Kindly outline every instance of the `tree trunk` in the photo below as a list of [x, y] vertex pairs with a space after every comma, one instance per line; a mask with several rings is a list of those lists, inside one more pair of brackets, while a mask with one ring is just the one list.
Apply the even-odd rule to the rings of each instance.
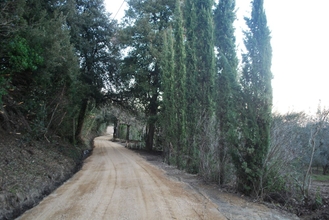
[[327, 165], [323, 166], [323, 175], [327, 175], [329, 167], [329, 164], [325, 164]]
[[119, 120], [118, 119], [116, 130], [116, 138], [119, 138], [120, 140], [120, 125], [121, 125]]
[[118, 139], [118, 121], [117, 118], [114, 122], [113, 138], [115, 140], [117, 137]]
[[146, 132], [146, 143], [145, 143], [147, 152], [148, 151], [152, 151], [153, 147], [154, 137], [156, 121], [157, 119], [156, 120], [158, 105], [157, 101], [158, 97], [158, 94], [156, 93], [154, 94], [153, 94], [149, 104], [149, 110], [147, 113], [149, 119], [147, 123]]
[[88, 99], [84, 99], [82, 102], [82, 103], [80, 111], [78, 118], [78, 122], [75, 134], [75, 139], [80, 142], [82, 142], [82, 130], [84, 122], [85, 116], [86, 110], [87, 112], [88, 103]]
[[[222, 139], [227, 137], [225, 136], [226, 137], [221, 137], [219, 141], [219, 147], [218, 145], [219, 151], [218, 149], [219, 157], [219, 183], [221, 186], [224, 185], [226, 176], [226, 163], [227, 151], [227, 147], [226, 143], [228, 142]], [[225, 127], [223, 126], [225, 125], [221, 125], [221, 128]]]
[[152, 122], [150, 122], [147, 126], [146, 141], [146, 150], [148, 151], [152, 151], [153, 147], [153, 141], [155, 130], [155, 124]]
[[164, 155], [163, 153], [164, 158], [164, 162], [168, 164], [169, 165], [171, 165], [170, 160], [171, 156], [170, 153], [170, 149], [171, 151], [170, 146], [171, 144], [169, 140], [167, 141], [165, 141], [165, 144], [163, 148]]
[[130, 125], [127, 124], [127, 130], [126, 135], [126, 139], [129, 143], [129, 137], [130, 133], [129, 135], [130, 129]]

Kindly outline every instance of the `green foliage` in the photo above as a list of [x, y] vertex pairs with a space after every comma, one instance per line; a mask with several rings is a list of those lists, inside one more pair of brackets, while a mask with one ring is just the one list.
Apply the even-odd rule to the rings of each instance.
[[[30, 112], [29, 120], [32, 122], [31, 126], [35, 133], [41, 136], [50, 130], [66, 130], [66, 126], [72, 130], [72, 114], [76, 114], [76, 111], [72, 111], [78, 103], [71, 98], [73, 97], [78, 98], [77, 94], [72, 94], [73, 91], [81, 88], [77, 82], [79, 71], [77, 58], [70, 41], [69, 29], [66, 25], [66, 18], [60, 8], [48, 11], [48, 5], [41, 2], [28, 2], [25, 16], [29, 24], [33, 24], [30, 29], [23, 32], [27, 37], [29, 44], [37, 48], [43, 48], [39, 54], [43, 57], [43, 62], [37, 69], [30, 72], [28, 76], [19, 74], [13, 78], [13, 83], [19, 85], [22, 91], [24, 89], [32, 88], [24, 94], [24, 99], [26, 103], [21, 109], [26, 113]], [[36, 10], [40, 10], [39, 16], [30, 16]], [[28, 83], [25, 85], [20, 82], [24, 79]], [[62, 132], [67, 135], [73, 132]]]
[[[1, 66], [1, 84], [7, 84], [7, 94], [2, 97], [7, 107], [3, 109], [4, 115], [3, 119], [7, 130], [10, 129], [10, 120], [22, 126], [16, 126], [20, 132], [28, 132], [35, 137], [46, 137], [49, 130], [56, 132], [61, 135], [67, 136], [72, 134], [72, 122], [77, 113], [76, 107], [80, 100], [83, 94], [82, 90], [83, 86], [78, 82], [79, 69], [77, 57], [70, 42], [69, 28], [67, 26], [67, 18], [65, 14], [65, 4], [53, 4], [49, 2], [35, 0], [24, 3], [24, 9], [21, 14], [21, 22], [27, 26], [21, 26], [17, 25], [18, 29], [12, 33], [12, 37], [6, 40], [7, 46], [1, 50], [2, 59]], [[1, 95], [5, 94], [2, 90]], [[34, 11], [38, 11], [37, 15]]]
[[[252, 11], [251, 18], [245, 18], [249, 30], [245, 32], [245, 44], [247, 51], [243, 56], [243, 67], [242, 76], [240, 81], [242, 88], [241, 95], [242, 99], [240, 105], [240, 128], [241, 137], [239, 146], [232, 152], [235, 165], [237, 170], [238, 180], [238, 189], [249, 195], [253, 193], [257, 195], [260, 193], [264, 183], [262, 177], [266, 169], [265, 164], [265, 159], [268, 152], [270, 141], [270, 130], [272, 102], [272, 91], [271, 82], [272, 78], [271, 67], [271, 59], [272, 53], [270, 41], [270, 32], [267, 26], [266, 17], [263, 6], [263, 0], [254, 0], [252, 6]], [[244, 168], [239, 164], [246, 164]]]
[[[174, 164], [183, 169], [186, 167], [186, 159], [188, 148], [186, 144], [186, 109], [187, 105], [186, 96], [186, 58], [184, 42], [183, 19], [181, 6], [179, 0], [177, 0], [176, 3], [174, 15], [174, 29], [169, 28], [168, 31], [164, 32], [164, 40], [163, 38], [164, 46], [164, 58], [161, 63], [162, 69], [162, 75], [161, 75], [163, 94], [163, 102], [161, 114], [161, 127], [163, 131], [165, 139], [165, 143], [166, 160]], [[175, 159], [170, 159], [171, 156]]]
[[128, 1], [129, 7], [127, 14], [127, 18], [122, 32], [121, 39], [125, 47], [129, 48], [129, 52], [123, 62], [123, 74], [125, 79], [129, 82], [129, 87], [125, 90], [130, 99], [137, 101], [134, 104], [142, 109], [147, 117], [152, 119], [147, 121], [146, 138], [146, 148], [150, 151], [153, 147], [153, 143], [156, 124], [161, 103], [161, 64], [163, 57], [163, 44], [162, 39], [163, 31], [169, 27], [171, 18], [173, 13], [174, 4], [175, 0], [165, 1], [166, 0], [156, 1], [149, 0], [141, 2], [134, 0]]
[[[74, 131], [83, 123], [76, 123], [83, 120], [86, 115], [81, 113], [82, 106], [86, 106], [85, 111], [89, 111], [104, 100], [107, 91], [112, 89], [111, 83], [114, 79], [118, 66], [117, 59], [119, 55], [117, 44], [114, 37], [116, 22], [109, 19], [102, 0], [87, 1], [81, 0], [52, 0], [48, 1], [34, 0], [28, 1], [18, 0], [0, 2], [0, 42], [2, 46], [0, 50], [0, 124], [5, 130], [26, 133], [32, 138], [50, 138], [53, 133], [74, 141]], [[97, 121], [96, 125], [99, 129], [103, 125]]]
[[104, 3], [102, 0], [94, 0], [90, 1], [82, 0], [74, 1], [67, 1], [67, 9], [68, 13], [67, 17], [67, 21], [71, 36], [70, 40], [74, 47], [80, 63], [80, 74], [78, 78], [80, 85], [81, 98], [78, 104], [79, 106], [79, 114], [77, 118], [76, 133], [75, 135], [77, 140], [82, 140], [82, 131], [85, 118], [89, 110], [90, 105], [95, 103], [98, 107], [101, 103], [105, 103], [105, 96], [111, 96], [107, 94], [113, 91], [113, 83], [117, 71], [118, 65], [117, 58], [118, 60], [119, 54], [118, 48], [115, 42], [116, 21], [110, 20], [110, 16], [106, 13]]
[[174, 50], [172, 29], [170, 29], [163, 33], [163, 46], [164, 58], [161, 63], [161, 75], [163, 95], [163, 99], [161, 109], [161, 119], [160, 123], [163, 131], [164, 140], [164, 144], [165, 160], [170, 164], [175, 164], [177, 157], [178, 153], [176, 149], [176, 143], [172, 144], [176, 136], [175, 132], [177, 127], [175, 125], [175, 101], [177, 101], [175, 98], [175, 94], [174, 69]]
[[116, 29], [115, 27], [116, 23], [112, 20], [110, 20], [109, 16], [105, 11], [105, 7], [102, 0], [94, 0], [90, 1], [82, 0], [78, 0], [75, 6], [74, 2], [68, 2], [69, 12], [67, 19], [71, 37], [71, 42], [74, 46], [80, 61], [81, 82], [85, 85], [87, 89], [86, 93], [87, 99], [94, 99], [98, 105], [103, 101], [103, 96], [102, 89], [106, 87], [108, 80], [112, 80], [112, 76], [117, 69], [118, 47], [112, 42]]
[[223, 0], [218, 3], [214, 12], [215, 32], [215, 47], [217, 52], [216, 61], [217, 72], [215, 89], [216, 91], [216, 114], [219, 122], [217, 126], [220, 133], [218, 144], [218, 158], [219, 168], [219, 181], [223, 185], [226, 180], [226, 167], [229, 160], [228, 152], [232, 149], [238, 138], [236, 133], [238, 111], [237, 107], [238, 97], [238, 86], [237, 77], [238, 61], [236, 51], [234, 30], [235, 12], [235, 0]]
[[16, 35], [13, 39], [9, 40], [7, 45], [3, 49], [6, 55], [3, 59], [4, 62], [0, 62], [0, 83], [1, 87], [0, 92], [0, 104], [2, 104], [2, 96], [7, 94], [7, 89], [10, 89], [11, 80], [14, 74], [24, 72], [31, 71], [35, 71], [39, 65], [43, 64], [43, 59], [40, 55], [40, 48], [31, 48], [28, 44], [26, 39], [18, 35]]
[[315, 201], [317, 206], [322, 206], [323, 205], [323, 201], [320, 191], [319, 187], [318, 186], [316, 193], [316, 194], [315, 198], [316, 196]]
[[288, 193], [288, 189], [289, 183], [288, 184], [289, 177], [285, 175], [281, 175], [284, 173], [281, 171], [282, 167], [281, 166], [277, 166], [277, 167], [267, 171], [266, 175], [265, 175], [263, 187], [264, 187], [263, 192], [265, 194], [269, 193], [276, 192]]
[[[187, 154], [187, 170], [191, 171], [192, 170], [207, 169], [205, 165], [202, 164], [208, 153], [210, 144], [208, 139], [204, 139], [206, 130], [203, 123], [212, 118], [214, 111], [214, 88], [215, 74], [214, 37], [213, 32], [214, 32], [212, 12], [213, 1], [207, 1], [189, 0], [185, 2], [184, 15], [186, 35], [186, 40], [185, 44], [186, 50], [186, 107], [186, 142], [188, 147]], [[199, 154], [202, 145], [204, 154]]]
[[196, 97], [202, 109], [198, 108], [199, 110], [199, 114], [202, 115], [202, 110], [205, 110], [206, 117], [211, 117], [213, 113], [214, 109], [214, 93], [215, 67], [214, 42], [214, 32], [212, 10], [213, 4], [213, 0], [195, 0], [194, 3], [196, 7], [196, 14], [195, 27], [196, 43], [192, 46], [194, 46], [195, 54], [197, 59], [196, 62], [196, 72], [190, 74], [196, 74], [197, 82], [197, 88], [192, 88], [197, 91]]
[[215, 110], [214, 90], [215, 82], [215, 65], [214, 42], [214, 31], [212, 9], [213, 5], [213, 1], [209, 0], [205, 1], [196, 0], [186, 2], [185, 14], [187, 33], [186, 51], [187, 55], [187, 92], [186, 90], [188, 100], [187, 104], [189, 107], [187, 113], [188, 142], [189, 147], [199, 149], [189, 152], [200, 152], [195, 155], [189, 153], [189, 157], [198, 162], [199, 172], [207, 178], [208, 169], [211, 169], [211, 163], [208, 163], [209, 160], [207, 155], [212, 154], [211, 150], [213, 144], [207, 136], [207, 131], [213, 130], [207, 122], [212, 121]]
[[[0, 2], [0, 41], [1, 45], [5, 45], [4, 42], [5, 41], [10, 38], [20, 29], [24, 27], [24, 20], [22, 19], [22, 15], [24, 11], [25, 1], [26, 0], [6, 0]], [[0, 52], [0, 57], [2, 57], [2, 48], [1, 47]]]
[[179, 168], [186, 169], [186, 159], [185, 159], [188, 154], [188, 148], [186, 140], [187, 135], [186, 132], [186, 115], [187, 109], [186, 90], [187, 92], [186, 83], [186, 53], [184, 43], [184, 34], [183, 17], [181, 5], [181, 0], [176, 1], [174, 16], [175, 16], [174, 25], [174, 57], [173, 61], [175, 62], [174, 69], [173, 73], [174, 73], [173, 91], [174, 109], [174, 114], [171, 115], [175, 120], [173, 124], [174, 126], [172, 129], [175, 134], [174, 145], [176, 149], [177, 154], [176, 159], [176, 164]]
[[27, 71], [35, 71], [38, 67], [38, 66], [42, 64], [44, 60], [43, 59], [40, 55], [40, 52], [36, 52], [41, 50], [39, 49], [41, 48], [33, 48], [33, 49], [28, 45], [27, 40], [19, 36], [16, 36], [9, 44], [9, 65], [8, 72], [14, 73], [18, 72]]
[[2, 100], [2, 96], [7, 94], [7, 91], [6, 91], [8, 87], [7, 88], [8, 83], [6, 79], [0, 75], [0, 105], [1, 107], [3, 103]]
[[312, 175], [313, 180], [318, 181], [325, 182], [329, 182], [329, 175], [325, 175], [316, 174]]
[[184, 13], [184, 21], [186, 33], [185, 32], [186, 40], [185, 44], [186, 58], [186, 113], [186, 136], [187, 152], [186, 171], [193, 173], [197, 173], [199, 170], [199, 147], [195, 135], [199, 132], [198, 127], [198, 120], [200, 116], [200, 106], [198, 98], [198, 87], [197, 70], [198, 72], [197, 63], [197, 55], [196, 53], [197, 37], [196, 35], [198, 30], [196, 25], [197, 23], [197, 9], [194, 2], [189, 0], [185, 2]]

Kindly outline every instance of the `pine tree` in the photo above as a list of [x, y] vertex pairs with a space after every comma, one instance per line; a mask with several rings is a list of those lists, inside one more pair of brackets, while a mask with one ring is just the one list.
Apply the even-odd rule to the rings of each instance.
[[234, 129], [237, 124], [235, 119], [237, 114], [236, 103], [235, 104], [238, 86], [237, 81], [237, 76], [238, 60], [236, 54], [235, 35], [234, 35], [235, 7], [235, 0], [220, 0], [216, 7], [214, 14], [215, 30], [215, 47], [217, 51], [217, 66], [216, 89], [216, 113], [219, 125], [218, 129], [220, 134], [217, 155], [218, 153], [219, 173], [219, 183], [223, 185], [226, 177], [226, 166], [229, 152], [235, 139], [234, 134], [236, 133]]
[[271, 68], [272, 51], [270, 41], [270, 32], [267, 23], [266, 15], [263, 6], [263, 0], [254, 0], [252, 3], [252, 11], [251, 18], [245, 18], [248, 29], [245, 33], [245, 44], [247, 51], [243, 56], [243, 68], [241, 80], [242, 92], [242, 100], [240, 108], [241, 132], [240, 144], [233, 154], [234, 163], [237, 170], [238, 184], [238, 189], [247, 194], [253, 193], [258, 194], [264, 184], [262, 181], [262, 175], [265, 169], [264, 161], [267, 154], [270, 142], [270, 126], [271, 122], [272, 92], [271, 81], [272, 77]]

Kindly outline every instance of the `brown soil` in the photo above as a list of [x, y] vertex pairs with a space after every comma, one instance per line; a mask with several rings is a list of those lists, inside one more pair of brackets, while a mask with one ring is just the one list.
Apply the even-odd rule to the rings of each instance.
[[215, 204], [205, 196], [196, 191], [191, 189], [187, 184], [170, 178], [160, 169], [145, 161], [142, 157], [118, 144], [110, 141], [111, 136], [104, 136], [95, 139], [95, 147], [92, 154], [85, 162], [81, 170], [44, 200], [37, 206], [23, 214], [19, 219], [130, 219], [226, 219], [220, 212]]
[[251, 199], [233, 193], [225, 192], [228, 190], [221, 189], [218, 185], [206, 183], [200, 178], [196, 175], [186, 173], [162, 162], [162, 157], [158, 154], [154, 154], [139, 150], [134, 151], [139, 154], [144, 158], [150, 163], [155, 166], [165, 171], [167, 177], [171, 179], [176, 180], [183, 182], [188, 185], [189, 188], [199, 193], [206, 198], [211, 200], [216, 205], [219, 212], [223, 215], [228, 219], [233, 220], [248, 220], [253, 219], [270, 220], [299, 219], [296, 215], [286, 212], [286, 211], [277, 209], [276, 207], [270, 208], [266, 205], [251, 201]]
[[[207, 184], [195, 175], [188, 174], [162, 162], [161, 154], [147, 152], [140, 150], [135, 150], [135, 152], [139, 154], [152, 164], [164, 170], [169, 177], [182, 181], [190, 185], [190, 187], [211, 199], [218, 207], [218, 210], [229, 219], [282, 219], [329, 220], [329, 182], [312, 181], [311, 195], [312, 199], [308, 205], [297, 203], [295, 199], [289, 201], [295, 201], [295, 203], [290, 202], [283, 206], [275, 202], [271, 203], [265, 202], [260, 203], [242, 195], [238, 195], [232, 186], [228, 186], [222, 188], [215, 184]], [[321, 196], [321, 203], [318, 204], [315, 200]]]
[[229, 187], [225, 188], [220, 188], [218, 185], [205, 183], [202, 179], [195, 175], [188, 174], [162, 162], [161, 154], [150, 153], [142, 150], [135, 150], [135, 152], [139, 154], [149, 162], [165, 171], [167, 176], [187, 183], [190, 187], [211, 199], [218, 207], [220, 212], [229, 219], [294, 219], [317, 220], [329, 220], [329, 182], [321, 182], [313, 181], [311, 191], [312, 197], [315, 198], [320, 196], [322, 199], [321, 204], [314, 205], [314, 200], [310, 202], [310, 205], [300, 204], [293, 204], [289, 203], [284, 206], [282, 206], [276, 203], [261, 203], [254, 201], [250, 198], [234, 193], [233, 189]]
[[63, 182], [71, 176], [77, 168], [77, 161], [73, 160], [74, 156], [68, 154], [75, 151], [68, 151], [68, 144], [56, 138], [49, 143], [48, 141], [32, 141], [27, 138], [19, 134], [9, 134], [0, 133], [0, 215], [0, 219], [12, 219], [19, 215], [25, 210], [34, 206], [45, 196], [51, 192]]
[[301, 219], [312, 220], [329, 220], [329, 182], [313, 181], [312, 183], [312, 187], [310, 191], [311, 197], [312, 198], [308, 205], [300, 205], [295, 207], [294, 209], [301, 215]]
[[[27, 212], [20, 219], [103, 219], [109, 218], [114, 219], [154, 219], [154, 217], [161, 219], [260, 219], [299, 219], [296, 215], [285, 212], [270, 204], [263, 205], [236, 194], [229, 193], [214, 184], [206, 184], [196, 175], [188, 174], [164, 163], [160, 154], [152, 154], [142, 151], [133, 152], [117, 144], [109, 142], [110, 136], [95, 139], [98, 144], [92, 157], [87, 159], [81, 171], [46, 198], [38, 206]], [[68, 152], [66, 143], [56, 139], [51, 140], [51, 144], [45, 141], [31, 141], [18, 135], [5, 135], [0, 133], [0, 219], [12, 219], [28, 208], [37, 205], [41, 199], [74, 173], [77, 163]], [[295, 211], [299, 209], [302, 219], [329, 219], [328, 196], [329, 192], [327, 183], [318, 182], [314, 184], [316, 191], [321, 193], [324, 199], [321, 206], [312, 211], [312, 207], [295, 207]]]

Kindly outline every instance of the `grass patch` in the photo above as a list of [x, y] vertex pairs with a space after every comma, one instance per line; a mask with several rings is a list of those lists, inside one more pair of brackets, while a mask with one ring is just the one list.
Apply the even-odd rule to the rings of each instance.
[[329, 182], [329, 175], [325, 175], [315, 174], [313, 176], [313, 180], [318, 181], [325, 182]]

